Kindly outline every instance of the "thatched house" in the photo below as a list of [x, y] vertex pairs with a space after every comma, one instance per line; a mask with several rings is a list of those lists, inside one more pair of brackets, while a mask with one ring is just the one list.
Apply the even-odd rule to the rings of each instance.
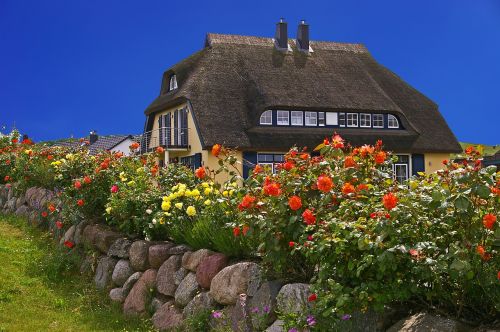
[[302, 21], [298, 28], [297, 39], [288, 39], [286, 22], [280, 21], [277, 25], [275, 38], [214, 34], [207, 34], [203, 49], [170, 68], [164, 73], [159, 96], [145, 109], [146, 119], [142, 148], [147, 151], [161, 145], [166, 148], [164, 161], [177, 161], [195, 167], [202, 165], [214, 166], [216, 161], [208, 152], [215, 143], [239, 149], [239, 158], [246, 161], [241, 168], [245, 175], [255, 163], [274, 165], [281, 162], [283, 153], [294, 145], [312, 148], [336, 132], [354, 145], [372, 144], [380, 138], [387, 149], [395, 151], [400, 157], [396, 170], [399, 177], [405, 178], [420, 171], [434, 171], [450, 153], [462, 151], [460, 146], [434, 102], [409, 85], [395, 74], [375, 61], [363, 44], [309, 41], [309, 26]]

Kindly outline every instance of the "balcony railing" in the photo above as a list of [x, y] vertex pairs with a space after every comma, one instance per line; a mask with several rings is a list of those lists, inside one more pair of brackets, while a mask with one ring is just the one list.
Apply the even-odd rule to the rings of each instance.
[[145, 132], [141, 135], [140, 135], [141, 153], [151, 152], [156, 148], [160, 146], [168, 150], [181, 150], [189, 148], [189, 134], [190, 128], [175, 128], [164, 127], [151, 131]]

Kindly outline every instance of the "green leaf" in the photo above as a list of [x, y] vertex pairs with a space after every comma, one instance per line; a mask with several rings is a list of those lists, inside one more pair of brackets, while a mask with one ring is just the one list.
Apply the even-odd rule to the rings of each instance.
[[460, 196], [455, 200], [454, 204], [456, 208], [459, 212], [465, 212], [468, 210], [470, 203], [470, 202], [467, 197]]
[[490, 193], [490, 189], [487, 186], [483, 185], [478, 185], [475, 189], [476, 192], [478, 196], [484, 199], [486, 199], [488, 198]]
[[466, 266], [464, 262], [457, 259], [456, 258], [450, 266], [450, 270], [451, 269], [455, 270], [460, 271], [464, 270]]

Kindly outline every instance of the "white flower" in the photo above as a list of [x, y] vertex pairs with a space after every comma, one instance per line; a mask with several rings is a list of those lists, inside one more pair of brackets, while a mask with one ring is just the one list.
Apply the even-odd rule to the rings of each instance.
[[146, 212], [147, 214], [151, 214], [152, 212], [152, 210], [151, 209], [147, 209]]
[[152, 219], [152, 224], [155, 225], [156, 225], [157, 221], [156, 219]]

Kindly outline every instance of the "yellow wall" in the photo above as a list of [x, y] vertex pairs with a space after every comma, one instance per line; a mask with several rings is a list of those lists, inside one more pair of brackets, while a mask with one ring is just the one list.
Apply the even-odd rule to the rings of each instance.
[[443, 168], [442, 160], [449, 160], [450, 156], [450, 154], [446, 153], [427, 153], [424, 155], [425, 165], [425, 172], [428, 174], [432, 173], [440, 169], [444, 169]]

